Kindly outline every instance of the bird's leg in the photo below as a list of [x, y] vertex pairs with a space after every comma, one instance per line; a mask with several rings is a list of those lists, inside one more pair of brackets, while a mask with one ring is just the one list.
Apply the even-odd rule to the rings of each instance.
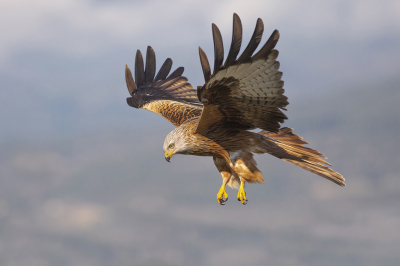
[[225, 187], [229, 180], [231, 176], [231, 173], [225, 172], [226, 171], [221, 171], [222, 178], [223, 180], [222, 185], [218, 193], [217, 194], [217, 199], [219, 204], [224, 205], [225, 205], [225, 203], [228, 199], [228, 195], [225, 190]]
[[245, 205], [247, 204], [246, 191], [245, 193], [244, 186], [246, 181], [242, 178], [240, 178], [240, 186], [237, 197], [239, 202], [240, 200], [242, 204]]

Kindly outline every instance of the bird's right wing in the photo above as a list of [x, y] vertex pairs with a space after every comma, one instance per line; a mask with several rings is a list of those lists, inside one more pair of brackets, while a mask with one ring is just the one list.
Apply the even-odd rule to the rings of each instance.
[[261, 40], [263, 29], [263, 20], [258, 19], [252, 38], [240, 57], [236, 59], [241, 47], [242, 37], [242, 27], [240, 19], [237, 14], [234, 14], [233, 25], [233, 34], [231, 47], [225, 63], [223, 65], [224, 52], [221, 34], [216, 24], [212, 25], [215, 58], [213, 75], [206, 55], [200, 47], [200, 58], [206, 83], [198, 91], [199, 100], [204, 106], [200, 121], [196, 132], [203, 135], [207, 135], [217, 129], [238, 130], [247, 130], [259, 128], [273, 132], [278, 132], [282, 122], [287, 118], [283, 112], [288, 103], [287, 98], [284, 94], [283, 83], [281, 79], [282, 74], [279, 70], [279, 63], [276, 59], [279, 53], [274, 48], [279, 38], [279, 33], [276, 29], [262, 48], [254, 56], [253, 54]]
[[135, 65], [135, 76], [136, 84], [133, 78], [131, 71], [127, 65], [125, 71], [126, 83], [131, 97], [127, 98], [127, 103], [132, 107], [150, 110], [164, 117], [177, 127], [188, 119], [201, 115], [202, 106], [197, 97], [196, 91], [186, 77], [181, 76], [184, 70], [183, 66], [178, 68], [173, 73], [168, 76], [172, 66], [172, 60], [168, 57], [155, 77], [156, 65], [155, 54], [152, 48], [148, 45], [146, 57], [146, 67], [144, 68], [142, 53], [138, 50], [136, 54]]

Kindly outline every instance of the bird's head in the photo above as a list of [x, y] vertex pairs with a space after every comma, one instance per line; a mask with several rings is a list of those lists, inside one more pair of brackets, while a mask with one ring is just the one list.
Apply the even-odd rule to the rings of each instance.
[[163, 149], [165, 154], [165, 158], [169, 163], [171, 158], [174, 154], [185, 154], [189, 147], [189, 145], [187, 142], [187, 138], [185, 138], [185, 136], [184, 132], [181, 127], [179, 127], [174, 130], [168, 134], [164, 142]]

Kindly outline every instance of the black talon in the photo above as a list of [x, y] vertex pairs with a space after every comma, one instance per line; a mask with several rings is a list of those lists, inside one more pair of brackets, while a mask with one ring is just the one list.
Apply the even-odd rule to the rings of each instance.
[[228, 199], [221, 198], [219, 201], [220, 205], [226, 205], [223, 203], [227, 202]]
[[[247, 199], [243, 201], [245, 201], [245, 202], [241, 204], [246, 205], [248, 200]], [[238, 200], [239, 201], [241, 202], [242, 201], [239, 197]]]

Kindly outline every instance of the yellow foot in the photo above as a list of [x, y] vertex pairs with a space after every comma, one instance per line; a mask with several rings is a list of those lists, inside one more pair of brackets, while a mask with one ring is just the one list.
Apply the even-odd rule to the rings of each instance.
[[221, 205], [225, 205], [225, 203], [228, 199], [228, 195], [225, 191], [225, 187], [223, 184], [220, 189], [218, 193], [217, 194], [217, 199], [219, 204]]
[[242, 204], [245, 205], [247, 204], [246, 193], [243, 187], [241, 186], [239, 189], [237, 197], [239, 202], [240, 200]]

